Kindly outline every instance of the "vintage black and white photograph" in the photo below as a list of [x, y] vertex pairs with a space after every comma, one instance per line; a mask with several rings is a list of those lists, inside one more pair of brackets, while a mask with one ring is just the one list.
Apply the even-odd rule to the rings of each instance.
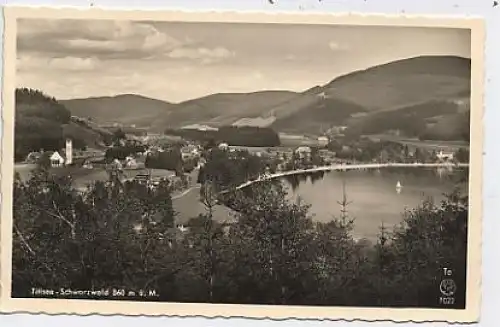
[[174, 19], [124, 18], [120, 16], [93, 17], [90, 10], [87, 16], [16, 17], [11, 88], [13, 103], [10, 173], [11, 207], [11, 237], [10, 298], [15, 299], [87, 300], [98, 306], [108, 302], [157, 303], [231, 304], [297, 308], [356, 307], [443, 309], [462, 313], [477, 306], [471, 292], [478, 293], [480, 266], [477, 238], [472, 244], [471, 227], [478, 231], [481, 217], [471, 215], [472, 183], [479, 183], [482, 166], [468, 167], [482, 150], [474, 145], [472, 121], [481, 115], [472, 100], [474, 67], [483, 57], [473, 58], [473, 30], [470, 25], [428, 26], [393, 24], [370, 24], [322, 23]]

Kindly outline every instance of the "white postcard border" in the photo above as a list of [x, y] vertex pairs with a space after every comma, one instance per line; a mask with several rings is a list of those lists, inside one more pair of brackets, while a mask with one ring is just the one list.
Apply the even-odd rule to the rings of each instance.
[[[1, 204], [2, 216], [0, 245], [1, 257], [0, 284], [1, 288], [0, 311], [9, 313], [20, 312], [58, 314], [140, 315], [194, 317], [232, 317], [281, 319], [390, 321], [401, 322], [415, 321], [475, 322], [479, 319], [480, 309], [482, 217], [483, 137], [484, 47], [485, 31], [483, 19], [477, 18], [465, 18], [444, 16], [304, 13], [283, 13], [204, 11], [154, 11], [21, 7], [4, 7], [4, 47], [3, 62], [2, 117]], [[467, 308], [463, 310], [451, 309], [327, 307], [279, 306], [261, 305], [196, 304], [89, 300], [47, 299], [11, 299], [12, 219], [13, 151], [14, 129], [14, 100], [16, 56], [16, 18], [58, 18], [204, 22], [303, 24], [369, 25], [457, 28], [471, 29], [471, 126], [469, 199], [470, 203], [468, 237]]]

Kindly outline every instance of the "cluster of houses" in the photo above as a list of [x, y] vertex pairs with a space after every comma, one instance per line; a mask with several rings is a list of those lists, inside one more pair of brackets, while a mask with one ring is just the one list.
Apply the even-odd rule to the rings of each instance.
[[189, 144], [181, 148], [181, 154], [182, 158], [184, 161], [192, 159], [199, 158], [201, 155], [201, 148], [198, 146], [193, 144]]
[[[145, 158], [147, 158], [143, 155], [137, 155], [135, 156], [127, 156], [124, 160], [114, 159], [112, 163], [112, 167], [119, 169], [145, 169]], [[87, 162], [83, 164], [84, 169], [85, 168], [89, 168], [89, 169], [93, 168], [92, 166], [92, 162]]]
[[39, 151], [30, 152], [26, 157], [25, 162], [30, 164], [37, 163], [45, 155], [47, 155], [50, 161], [50, 165], [53, 167], [60, 167], [80, 164], [84, 166], [89, 163], [93, 160], [105, 157], [103, 151], [94, 149], [78, 150], [73, 149], [73, 144], [71, 139], [67, 139], [65, 143], [65, 148], [59, 151], [44, 151], [43, 149]]
[[[104, 152], [100, 150], [73, 150], [72, 139], [66, 139], [65, 148], [60, 151], [41, 152], [31, 152], [26, 159], [26, 163], [36, 163], [44, 154], [49, 156], [51, 167], [59, 167], [71, 165], [77, 165], [86, 168], [91, 169], [98, 165], [97, 161], [104, 159]], [[114, 160], [113, 164], [122, 169], [144, 169], [147, 156], [152, 154], [166, 151], [163, 147], [156, 145], [151, 145], [145, 152], [127, 156], [124, 160]], [[285, 160], [285, 158], [293, 153], [300, 159], [311, 159], [312, 148], [310, 146], [300, 146], [294, 149], [269, 149], [266, 151], [259, 148], [253, 155], [270, 157], [272, 158]], [[193, 159], [199, 160], [202, 156], [202, 150], [201, 146], [193, 144], [187, 144], [180, 149], [183, 162]], [[452, 161], [454, 158], [454, 153], [441, 150], [435, 155], [439, 161]], [[322, 158], [330, 160], [335, 160], [335, 153], [325, 149], [320, 149], [319, 153]], [[218, 149], [227, 151], [234, 152], [239, 148], [223, 142], [218, 145]], [[327, 146], [330, 141], [327, 136], [320, 136], [317, 143], [322, 147]]]
[[[105, 152], [101, 150], [90, 149], [84, 150], [77, 150], [73, 149], [73, 144], [71, 139], [66, 140], [65, 148], [58, 151], [46, 151], [42, 150], [29, 153], [24, 161], [27, 163], [37, 163], [44, 155], [48, 156], [52, 167], [60, 167], [73, 165], [77, 165], [86, 168], [91, 169], [98, 165], [98, 162], [104, 160]], [[127, 156], [124, 160], [114, 160], [113, 164], [120, 168], [127, 169], [138, 169], [145, 168], [145, 162], [148, 155], [166, 151], [163, 147], [152, 145], [145, 152]], [[199, 158], [201, 155], [201, 149], [198, 145], [189, 144], [181, 148], [182, 159], [186, 161], [190, 159]]]
[[[303, 145], [294, 149], [290, 148], [270, 148], [266, 150], [258, 149], [252, 152], [256, 156], [269, 158], [275, 162], [277, 171], [285, 170], [285, 168], [291, 160], [297, 160], [301, 162], [308, 162], [312, 159], [313, 147]], [[332, 151], [321, 146], [317, 152], [325, 164], [344, 163], [346, 159], [342, 159], [338, 157], [336, 152]], [[454, 160], [454, 152], [441, 150], [435, 154], [438, 162], [450, 162]], [[236, 151], [239, 147], [228, 146], [226, 143], [219, 144], [219, 149], [226, 149], [230, 151]], [[319, 137], [318, 141], [322, 140], [322, 145], [327, 145], [329, 141], [328, 137]], [[352, 146], [342, 145], [342, 151], [348, 151], [352, 150]], [[414, 157], [414, 152], [411, 151], [407, 154], [411, 157]], [[374, 161], [379, 160], [374, 157]], [[359, 151], [363, 151], [362, 149], [358, 149]]]

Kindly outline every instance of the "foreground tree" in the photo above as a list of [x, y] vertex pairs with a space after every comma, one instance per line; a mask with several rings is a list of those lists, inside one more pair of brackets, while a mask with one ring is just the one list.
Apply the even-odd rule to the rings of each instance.
[[454, 270], [454, 281], [461, 287], [455, 297], [455, 306], [460, 307], [465, 306], [465, 287], [466, 283], [468, 199], [456, 193], [452, 193], [439, 206], [427, 200], [422, 206], [407, 213], [404, 222], [391, 235], [385, 258], [379, 256], [377, 260], [384, 271], [386, 279], [392, 278], [392, 283], [386, 286], [386, 294], [383, 301], [393, 305], [438, 306], [440, 296], [439, 285], [443, 277], [443, 268]]
[[[354, 221], [347, 211], [349, 203], [346, 195], [339, 202], [341, 215], [323, 223], [313, 223], [308, 206], [300, 201], [291, 202], [280, 181], [261, 181], [239, 190], [230, 186], [224, 194], [220, 193], [219, 179], [205, 179], [200, 198], [207, 212], [187, 222], [187, 232], [174, 227], [175, 216], [170, 195], [171, 186], [165, 182], [154, 188], [135, 182], [122, 183], [119, 171], [111, 170], [109, 181], [92, 184], [84, 191], [74, 190], [70, 176], [55, 177], [42, 164], [25, 183], [17, 176], [14, 183], [13, 297], [31, 296], [31, 287], [58, 289], [62, 287], [83, 290], [110, 288], [132, 290], [138, 293], [153, 289], [160, 295], [152, 299], [167, 301], [303, 305], [396, 306], [416, 306], [439, 307], [439, 285], [444, 267], [453, 270], [453, 278], [459, 287], [454, 307], [459, 308], [465, 305], [468, 199], [455, 192], [439, 205], [429, 200], [405, 215], [403, 223], [393, 231], [382, 228], [377, 244], [356, 240], [351, 236]], [[215, 209], [222, 201], [234, 211], [234, 220], [216, 221]]]
[[308, 206], [298, 203], [292, 204], [287, 201], [285, 192], [279, 183], [260, 183], [245, 192], [238, 192], [233, 208], [237, 211], [237, 223], [231, 228], [232, 249], [236, 266], [238, 270], [233, 272], [237, 281], [234, 290], [241, 302], [250, 303], [287, 304], [297, 304], [303, 301], [309, 289], [308, 284], [314, 280], [312, 268], [314, 264], [310, 259], [313, 254], [311, 244], [313, 240], [313, 224], [311, 218], [307, 215]]
[[150, 283], [150, 279], [175, 266], [162, 257], [169, 251], [164, 233], [173, 225], [174, 213], [172, 207], [169, 186], [164, 184], [153, 190], [133, 182], [125, 185], [112, 178], [108, 183], [99, 182], [92, 185], [84, 192], [78, 192], [71, 186], [71, 177], [55, 177], [40, 167], [29, 181], [24, 183], [17, 179], [14, 184], [14, 225], [13, 284], [14, 295], [29, 294], [31, 287], [38, 285], [54, 289], [65, 287], [76, 289], [125, 288], [132, 290], [141, 288]]

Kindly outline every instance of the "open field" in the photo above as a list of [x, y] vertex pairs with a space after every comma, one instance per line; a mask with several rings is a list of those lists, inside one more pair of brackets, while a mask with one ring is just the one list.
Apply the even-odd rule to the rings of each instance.
[[284, 133], [279, 133], [280, 142], [282, 146], [286, 147], [307, 146], [314, 146], [318, 145], [318, 143], [317, 139], [310, 138], [303, 135], [296, 135]]
[[367, 135], [365, 136], [373, 140], [380, 140], [397, 142], [406, 145], [411, 148], [417, 147], [432, 150], [456, 151], [460, 148], [469, 148], [469, 144], [465, 142], [461, 141], [438, 141], [428, 140], [410, 139], [402, 138], [397, 136], [391, 135]]

